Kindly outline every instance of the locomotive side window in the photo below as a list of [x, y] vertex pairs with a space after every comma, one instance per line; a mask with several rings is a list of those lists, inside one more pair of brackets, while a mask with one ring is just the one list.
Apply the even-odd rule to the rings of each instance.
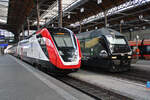
[[[88, 48], [88, 43], [87, 42], [91, 40], [89, 39], [84, 39], [82, 43], [82, 45], [81, 50], [85, 53], [82, 55], [89, 56], [91, 55], [91, 50], [90, 45]], [[83, 50], [82, 48], [83, 46]]]
[[43, 51], [46, 55], [48, 58], [48, 54], [46, 46], [46, 38], [44, 36], [43, 38], [41, 34], [39, 34], [36, 36], [39, 43]]
[[85, 41], [85, 48], [84, 52], [86, 52], [86, 53], [91, 55], [98, 56], [99, 52], [103, 50], [106, 50], [106, 47], [104, 39], [101, 37], [95, 37], [97, 38], [87, 39]]

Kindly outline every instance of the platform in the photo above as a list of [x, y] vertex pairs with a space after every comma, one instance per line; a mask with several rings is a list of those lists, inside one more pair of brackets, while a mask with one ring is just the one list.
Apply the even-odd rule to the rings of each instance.
[[121, 95], [126, 96], [135, 100], [150, 100], [150, 89], [147, 89], [146, 87], [146, 83], [145, 85], [143, 84], [136, 83], [136, 82], [123, 79], [119, 79], [119, 78], [108, 75], [105, 75], [100, 73], [96, 73], [88, 71], [81, 70], [76, 73], [73, 73], [69, 75], [71, 76], [78, 79], [89, 83], [111, 91], [117, 93]]
[[138, 60], [136, 63], [131, 65], [133, 69], [137, 69], [146, 71], [150, 72], [150, 60]]
[[0, 100], [92, 100], [92, 98], [86, 95], [81, 92], [74, 89], [61, 82], [42, 72], [19, 60], [12, 56], [8, 55], [3, 55], [5, 56], [0, 56]]

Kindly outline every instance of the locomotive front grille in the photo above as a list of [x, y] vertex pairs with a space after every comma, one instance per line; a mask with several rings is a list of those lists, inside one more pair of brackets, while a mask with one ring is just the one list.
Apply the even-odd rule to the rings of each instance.
[[130, 50], [128, 46], [124, 45], [115, 45], [114, 48], [114, 52], [112, 53], [123, 53], [131, 51]]

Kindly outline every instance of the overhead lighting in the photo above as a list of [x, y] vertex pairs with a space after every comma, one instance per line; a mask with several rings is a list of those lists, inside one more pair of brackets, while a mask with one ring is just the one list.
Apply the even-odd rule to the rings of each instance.
[[82, 14], [84, 12], [84, 8], [81, 8], [80, 11]]
[[143, 20], [141, 19], [143, 19], [143, 15], [139, 15], [139, 19]]
[[98, 4], [102, 3], [102, 0], [97, 0], [97, 4]]
[[131, 28], [130, 31], [131, 32], [134, 30]]
[[141, 28], [144, 30], [147, 28], [144, 26]]
[[107, 24], [106, 23], [106, 27], [109, 27], [111, 25]]
[[68, 15], [68, 19], [72, 18], [70, 17], [72, 16]]
[[54, 27], [54, 24], [52, 24], [52, 27]]
[[136, 35], [136, 39], [139, 39], [139, 35]]
[[122, 20], [121, 19], [120, 24], [124, 24], [124, 20]]

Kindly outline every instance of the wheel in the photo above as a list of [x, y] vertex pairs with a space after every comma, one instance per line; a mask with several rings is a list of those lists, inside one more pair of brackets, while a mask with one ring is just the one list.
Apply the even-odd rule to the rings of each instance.
[[112, 72], [118, 72], [117, 66], [114, 66], [114, 65], [110, 67], [109, 71]]

